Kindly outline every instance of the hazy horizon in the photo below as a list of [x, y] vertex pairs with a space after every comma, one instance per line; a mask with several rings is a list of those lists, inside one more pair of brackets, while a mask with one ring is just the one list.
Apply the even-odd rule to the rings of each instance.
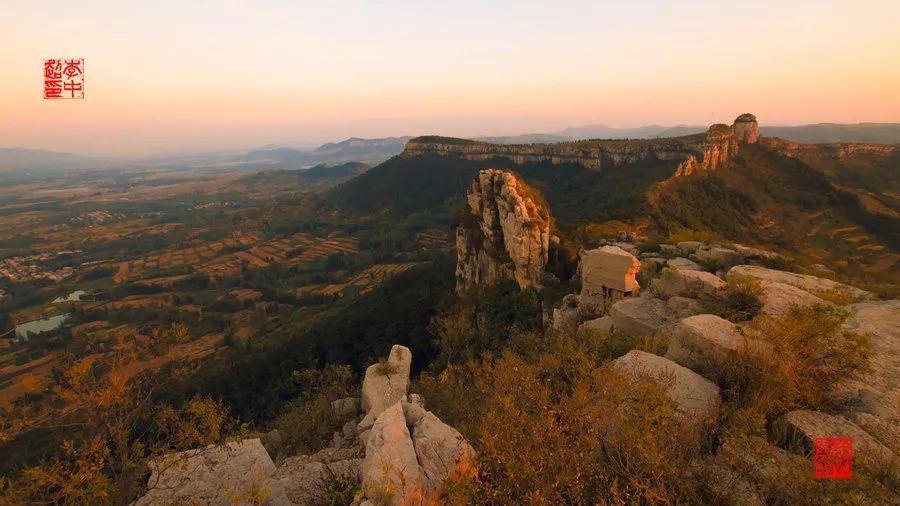
[[[39, 11], [26, 1], [3, 2], [3, 18], [14, 21], [0, 36], [0, 118], [0, 146], [52, 150], [90, 155], [143, 156], [246, 149], [270, 144], [308, 146], [355, 137], [369, 138], [437, 133], [465, 137], [548, 133], [592, 123], [623, 127], [731, 122], [739, 113], [753, 112], [765, 126], [900, 121], [900, 66], [888, 62], [900, 60], [899, 2], [873, 1], [860, 10], [858, 3], [843, 1], [735, 4], [700, 1], [676, 4], [643, 0], [625, 5], [589, 2], [521, 2], [508, 6], [467, 1], [446, 5], [398, 1], [375, 4], [354, 0], [179, 3], [172, 1], [128, 5], [102, 0], [75, 2], [50, 1]], [[85, 58], [85, 100], [43, 100], [41, 96], [41, 60], [52, 57]]]

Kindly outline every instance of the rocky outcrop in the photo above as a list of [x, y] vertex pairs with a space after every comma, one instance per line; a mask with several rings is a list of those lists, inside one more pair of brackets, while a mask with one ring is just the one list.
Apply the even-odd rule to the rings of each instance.
[[695, 172], [715, 170], [738, 154], [738, 144], [743, 143], [754, 143], [759, 136], [759, 132], [755, 117], [750, 114], [743, 114], [737, 118], [733, 126], [721, 124], [713, 125], [706, 134], [701, 134], [669, 138], [622, 140], [591, 140], [550, 144], [507, 145], [452, 138], [430, 136], [413, 138], [407, 144], [401, 156], [412, 157], [431, 155], [454, 156], [469, 160], [486, 161], [496, 158], [505, 158], [519, 165], [530, 163], [575, 164], [593, 170], [599, 170], [642, 162], [679, 161], [677, 175], [689, 175]]
[[662, 300], [652, 297], [640, 297], [621, 300], [611, 307], [609, 312], [614, 331], [623, 335], [649, 335], [661, 330], [673, 324], [673, 314]]
[[814, 447], [814, 443], [817, 438], [851, 438], [853, 447], [853, 460], [855, 464], [876, 469], [885, 467], [892, 462], [896, 462], [896, 457], [891, 450], [877, 441], [863, 429], [845, 418], [816, 411], [802, 410], [796, 410], [785, 414], [783, 420], [795, 435], [799, 435], [803, 449], [810, 454]]
[[265, 490], [265, 484], [276, 468], [269, 455], [258, 438], [219, 446], [211, 445], [204, 448], [171, 454], [151, 462], [147, 494], [135, 501], [136, 506], [197, 503], [216, 505], [229, 505], [244, 497], [252, 497]]
[[677, 404], [679, 410], [695, 418], [702, 419], [715, 415], [718, 410], [721, 400], [719, 389], [715, 384], [692, 371], [668, 359], [639, 350], [633, 350], [612, 362], [614, 368], [632, 379], [648, 381], [655, 383]]
[[742, 143], [752, 144], [756, 143], [760, 136], [758, 123], [755, 115], [748, 113], [744, 113], [736, 118], [732, 127], [737, 142]]
[[538, 287], [549, 257], [550, 229], [550, 215], [549, 210], [537, 193], [512, 173], [498, 169], [488, 169], [482, 171], [467, 193], [470, 221], [458, 225], [456, 238], [457, 260], [456, 274], [457, 291], [461, 292], [475, 286], [492, 284], [504, 277], [514, 278], [522, 288]]
[[894, 144], [850, 143], [827, 143], [807, 144], [799, 143], [783, 139], [771, 137], [760, 138], [760, 144], [784, 156], [801, 159], [818, 158], [825, 157], [840, 161], [858, 155], [881, 156], [890, 156], [898, 152], [898, 146]]
[[711, 295], [724, 288], [726, 284], [722, 279], [708, 272], [693, 270], [684, 270], [665, 268], [661, 273], [659, 278], [654, 281], [653, 290], [659, 297], [667, 299], [676, 296], [695, 298], [702, 294]]
[[641, 263], [630, 253], [617, 246], [603, 246], [593, 250], [583, 251], [580, 255], [580, 263], [582, 286], [582, 294], [600, 295], [606, 290], [615, 290], [621, 292], [636, 292], [640, 287], [636, 279]]
[[726, 279], [733, 279], [737, 277], [742, 277], [774, 282], [790, 285], [812, 294], [831, 293], [844, 296], [856, 301], [871, 299], [875, 298], [873, 294], [855, 287], [824, 278], [782, 271], [751, 265], [738, 265], [731, 268], [726, 275]]
[[900, 312], [900, 300], [863, 302], [850, 305], [846, 308], [851, 314], [844, 324], [845, 330], [867, 334], [870, 338], [872, 355], [870, 362], [871, 370], [861, 377], [844, 382], [834, 394], [836, 402], [852, 407], [847, 415], [861, 426], [896, 452], [900, 453], [900, 363]]
[[667, 260], [666, 265], [671, 268], [675, 269], [684, 270], [692, 270], [696, 271], [703, 270], [701, 266], [695, 262], [686, 258], [681, 257], [678, 257]]
[[794, 286], [782, 283], [765, 280], [759, 283], [761, 291], [761, 300], [763, 304], [761, 313], [767, 316], [776, 317], [787, 314], [794, 306], [804, 308], [818, 305], [833, 306], [833, 304], [813, 295], [808, 292]]
[[734, 324], [717, 316], [709, 314], [701, 314], [683, 319], [673, 329], [669, 346], [665, 357], [681, 365], [699, 372], [715, 372], [728, 361], [737, 359], [740, 352], [755, 355], [764, 355], [771, 352], [771, 346], [761, 341], [746, 338]]
[[366, 420], [374, 421], [386, 408], [405, 398], [407, 394], [412, 357], [411, 351], [406, 347], [399, 345], [394, 345], [386, 361], [371, 365], [366, 371], [362, 387], [361, 406], [366, 415]]
[[402, 404], [399, 401], [382, 412], [374, 424], [365, 446], [366, 455], [362, 465], [362, 484], [364, 489], [370, 491], [371, 499], [393, 500], [390, 504], [399, 504], [399, 498], [408, 497], [415, 492], [420, 480], [420, 473], [414, 445], [407, 424]]

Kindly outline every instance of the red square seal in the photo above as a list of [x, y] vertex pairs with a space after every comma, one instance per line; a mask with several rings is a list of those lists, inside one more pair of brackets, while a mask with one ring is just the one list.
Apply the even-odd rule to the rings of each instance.
[[852, 438], [815, 438], [815, 445], [814, 466], [816, 479], [843, 479], [852, 477]]

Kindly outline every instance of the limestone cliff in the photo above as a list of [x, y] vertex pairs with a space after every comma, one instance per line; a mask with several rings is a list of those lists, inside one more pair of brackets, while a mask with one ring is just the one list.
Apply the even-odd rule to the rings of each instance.
[[540, 279], [548, 260], [550, 236], [550, 216], [549, 209], [536, 192], [512, 173], [498, 169], [487, 169], [481, 171], [467, 193], [468, 218], [458, 225], [456, 242], [457, 256], [456, 279], [459, 293], [476, 285], [489, 285], [505, 277], [513, 277], [522, 288], [540, 286]]
[[592, 170], [598, 170], [643, 162], [666, 161], [680, 162], [678, 169], [679, 175], [688, 175], [694, 172], [715, 170], [738, 153], [738, 146], [742, 143], [755, 143], [760, 136], [756, 117], [750, 113], [739, 116], [732, 127], [723, 124], [713, 125], [707, 133], [671, 138], [616, 140], [591, 140], [550, 144], [501, 145], [475, 141], [432, 136], [418, 137], [410, 140], [401, 156], [413, 157], [431, 154], [456, 156], [469, 160], [482, 161], [497, 158], [505, 158], [519, 165], [530, 163], [576, 164]]

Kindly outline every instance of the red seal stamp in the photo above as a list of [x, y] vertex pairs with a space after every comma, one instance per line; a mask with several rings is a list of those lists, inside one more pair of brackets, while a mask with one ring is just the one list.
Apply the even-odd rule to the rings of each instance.
[[816, 438], [815, 443], [814, 466], [816, 479], [843, 479], [852, 477], [852, 438]]
[[78, 59], [45, 59], [43, 69], [44, 99], [84, 99], [84, 58]]

